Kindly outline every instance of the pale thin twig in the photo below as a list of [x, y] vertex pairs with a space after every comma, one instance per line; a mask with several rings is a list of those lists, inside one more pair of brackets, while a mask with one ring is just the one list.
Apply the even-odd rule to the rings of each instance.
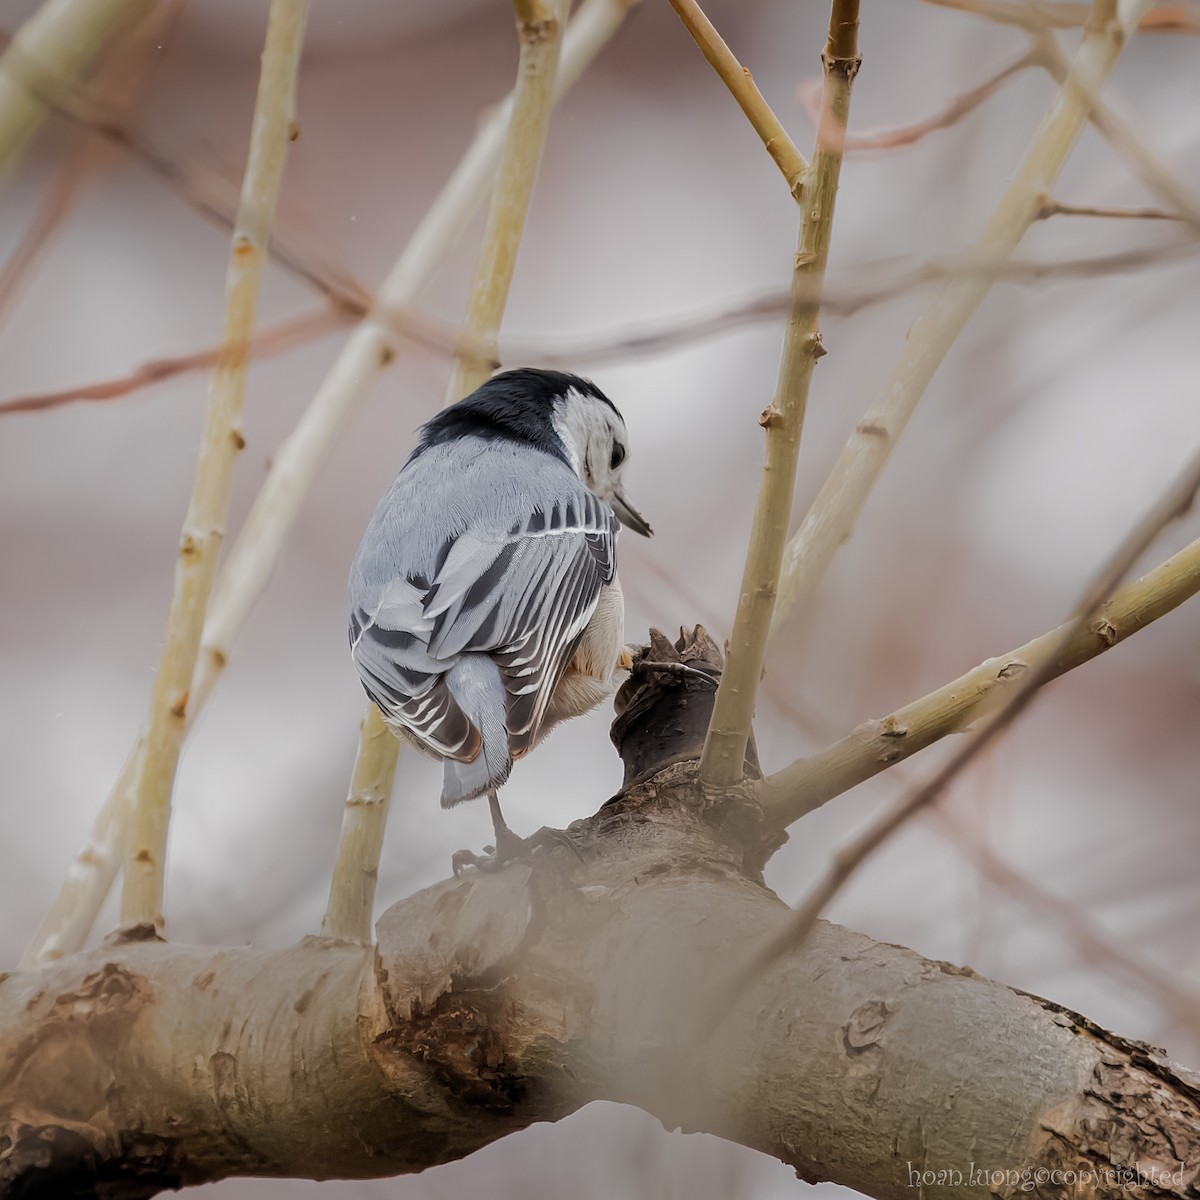
[[705, 57], [724, 83], [762, 141], [764, 146], [783, 174], [793, 198], [800, 200], [804, 174], [809, 165], [757, 87], [749, 70], [743, 67], [695, 0], [669, 0], [672, 6]]
[[1138, 220], [1161, 220], [1178, 221], [1183, 219], [1180, 214], [1152, 208], [1129, 208], [1071, 204], [1053, 200], [1046, 200], [1038, 210], [1037, 219], [1042, 220], [1058, 215], [1079, 216], [1107, 219]]
[[480, 256], [469, 292], [465, 331], [468, 339], [479, 347], [459, 353], [447, 392], [447, 405], [470, 393], [493, 373], [497, 359], [499, 330], [514, 272], [517, 256], [554, 101], [554, 81], [569, 4], [554, 0], [546, 4], [530, 0], [515, 0], [520, 55], [511, 119], [487, 217]]
[[793, 277], [793, 303], [785, 337], [776, 396], [759, 420], [766, 429], [766, 453], [726, 663], [716, 697], [700, 763], [701, 781], [712, 787], [731, 787], [741, 779], [778, 582], [792, 504], [801, 435], [813, 367], [824, 351], [819, 334], [818, 303], [827, 261], [853, 80], [860, 64], [857, 39], [858, 0], [832, 0], [828, 40], [824, 51], [825, 91], [812, 165], [804, 180], [805, 201]]
[[766, 820], [783, 827], [949, 735], [960, 732], [997, 709], [1028, 672], [1032, 664], [1042, 662], [1057, 649], [1054, 675], [1065, 674], [1123, 641], [1200, 592], [1200, 541], [1196, 541], [1138, 580], [1116, 591], [1097, 618], [1067, 637], [1068, 626], [1058, 628], [1004, 654], [992, 658], [932, 692], [897, 709], [881, 719], [865, 723], [841, 739], [767, 777], [761, 785], [761, 798]]
[[1025, 710], [1045, 684], [1061, 673], [1059, 664], [1132, 567], [1166, 525], [1190, 510], [1200, 485], [1200, 455], [1198, 451], [1170, 487], [1123, 540], [1085, 589], [1073, 619], [1054, 633], [1011, 688], [1001, 706], [955, 751], [927, 783], [913, 790], [873, 822], [834, 856], [831, 866], [787, 920], [720, 989], [709, 1018], [718, 1020], [736, 997], [782, 955], [798, 948], [814, 927], [821, 912], [864, 862], [909, 819], [936, 800], [950, 783]]
[[[467, 335], [480, 346], [480, 353], [459, 356], [446, 403], [454, 403], [490, 376], [500, 327], [555, 99], [555, 79], [570, 0], [515, 0], [520, 51], [512, 110], [468, 301]], [[326, 937], [369, 943], [376, 879], [400, 744], [372, 703], [364, 719], [321, 933]]]
[[[903, 354], [879, 396], [858, 424], [787, 549], [771, 631], [776, 633], [794, 609], [816, 592], [837, 549], [848, 540], [866, 500], [938, 367], [991, 287], [993, 279], [987, 272], [947, 283], [910, 329]], [[1111, 72], [1126, 42], [1128, 32], [1118, 19], [1116, 0], [1094, 0], [1092, 21], [1075, 56], [1072, 78], [1065, 83], [1042, 122], [1020, 168], [974, 247], [973, 255], [990, 265], [1008, 259], [1036, 216], [1038, 208], [1052, 188], [1088, 117], [1089, 103], [1076, 78], [1095, 90]], [[1138, 0], [1128, 15], [1133, 24], [1150, 0]]]
[[[226, 560], [212, 600], [188, 708], [189, 728], [222, 674], [234, 639], [269, 579], [302, 502], [324, 458], [363, 403], [378, 372], [394, 355], [385, 316], [390, 306], [404, 311], [450, 249], [486, 194], [498, 160], [511, 107], [511, 99], [497, 106], [482, 123], [459, 164], [381, 286], [373, 314], [354, 331], [291, 435], [273, 455], [271, 469]], [[131, 776], [122, 772], [95, 820], [97, 828], [84, 846], [23, 960], [31, 964], [54, 960], [82, 947], [119, 868], [116, 854], [92, 854], [93, 848], [121, 845], [121, 839], [98, 835], [113, 822], [122, 830], [127, 817]], [[620, 27], [635, 0], [585, 0], [569, 24], [556, 85], [557, 97], [569, 89]]]
[[120, 917], [125, 929], [161, 931], [167, 833], [175, 773], [183, 741], [188, 703], [208, 600], [227, 513], [233, 463], [246, 442], [240, 430], [248, 359], [247, 348], [254, 326], [261, 274], [294, 123], [296, 83], [309, 0], [272, 0], [248, 156], [226, 282], [225, 349], [213, 378], [207, 422], [182, 535], [163, 655], [153, 690], [144, 750], [138, 762]]

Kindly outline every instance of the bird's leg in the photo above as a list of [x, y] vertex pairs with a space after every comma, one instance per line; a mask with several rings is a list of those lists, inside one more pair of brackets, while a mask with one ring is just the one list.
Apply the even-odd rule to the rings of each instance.
[[516, 836], [507, 825], [502, 814], [496, 790], [492, 789], [488, 793], [489, 806], [494, 828], [495, 847], [494, 856], [500, 863], [528, 851], [528, 840]]
[[457, 878], [466, 866], [474, 866], [482, 871], [495, 871], [509, 861], [528, 857], [537, 847], [549, 844], [566, 844], [582, 861], [582, 853], [565, 831], [544, 827], [528, 838], [521, 838], [508, 827], [503, 817], [495, 789], [488, 792], [489, 805], [494, 829], [495, 847], [485, 847], [487, 853], [481, 856], [462, 849], [452, 856], [452, 869]]

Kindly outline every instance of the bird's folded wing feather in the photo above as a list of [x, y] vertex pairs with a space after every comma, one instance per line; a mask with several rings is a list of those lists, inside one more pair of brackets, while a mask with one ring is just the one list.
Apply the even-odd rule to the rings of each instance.
[[352, 618], [351, 635], [355, 658], [369, 694], [391, 719], [404, 725], [430, 748], [443, 755], [468, 761], [478, 753], [480, 736], [452, 696], [444, 676], [460, 653], [488, 652], [500, 668], [508, 698], [507, 726], [512, 757], [519, 757], [535, 742], [548, 702], [596, 606], [601, 590], [615, 575], [616, 518], [608, 507], [580, 485], [517, 517], [506, 530], [465, 530], [438, 549], [434, 578], [398, 580], [389, 585], [375, 614]]

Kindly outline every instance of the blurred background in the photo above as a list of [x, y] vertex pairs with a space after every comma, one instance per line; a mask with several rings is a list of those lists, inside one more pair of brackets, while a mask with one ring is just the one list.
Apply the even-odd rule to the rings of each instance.
[[[1200, 442], [1197, 262], [1174, 223], [1057, 216], [1034, 227], [1018, 256], [1044, 262], [1147, 247], [1146, 260], [1119, 274], [996, 286], [938, 375], [818, 599], [772, 647], [756, 725], [762, 759], [772, 770], [1062, 622], [1090, 574]], [[931, 815], [898, 835], [833, 903], [830, 918], [1043, 995], [1198, 1066], [1196, 1033], [1173, 1025], [1151, 983], [1114, 969], [1018, 885], [996, 887], [979, 873], [971, 849], [981, 843], [1124, 955], [1199, 993], [1200, 600], [1049, 688], [1028, 716], [943, 800], [957, 833]], [[198, 371], [113, 399], [0, 415], [0, 807], [0, 967], [14, 963], [52, 899], [146, 715], [204, 412], [208, 375]], [[445, 393], [447, 357], [406, 345], [320, 471], [282, 559], [184, 756], [178, 780], [167, 902], [168, 936], [184, 942], [287, 944], [319, 927], [364, 700], [346, 650], [344, 586], [349, 563], [372, 510]], [[788, 286], [798, 211], [756, 137], [665, 2], [646, 0], [555, 113], [505, 325], [524, 358], [722, 308]], [[499, 0], [315, 1], [299, 91], [301, 138], [292, 148], [280, 208], [282, 224], [328, 272], [376, 288], [469, 141], [481, 113], [509, 88], [517, 56], [510, 7]], [[228, 233], [201, 218], [143, 159], [51, 120], [0, 183], [0, 253], [7, 262], [55, 202], [65, 210], [0, 313], [0, 401], [96, 383], [219, 340]], [[761, 461], [760, 412], [773, 394], [783, 322], [776, 318], [655, 353], [572, 362], [617, 401], [631, 430], [630, 493], [657, 533], [621, 541], [629, 639], [699, 621], [728, 635]], [[230, 1182], [200, 1190], [219, 1200], [300, 1197], [596, 1196], [787, 1197], [801, 1186], [781, 1164], [710, 1137], [672, 1133], [641, 1112], [599, 1104], [416, 1178], [364, 1183]], [[830, 267], [830, 285], [848, 290], [966, 247], [982, 227], [1054, 93], [1047, 75], [1030, 69], [964, 120], [907, 148], [849, 156], [843, 171]], [[162, 3], [153, 27], [113, 54], [97, 85], [141, 139], [201, 189], [237, 191], [248, 137], [267, 0]], [[913, 0], [865, 4], [851, 133], [926, 119], [1022, 53], [1025, 32]], [[924, 296], [910, 292], [826, 324], [802, 448], [795, 516], [799, 521], [854, 424], [885, 382]], [[1200, 41], [1178, 32], [1137, 37], [1114, 74], [1111, 94], [1185, 182], [1200, 189]], [[819, 75], [826, 4], [713, 0], [706, 9], [806, 152], [813, 140], [802, 89]], [[486, 808], [438, 809], [438, 765], [403, 754], [380, 878], [379, 908], [447, 875], [451, 852], [489, 840]], [[603, 710], [557, 731], [505, 789], [505, 814], [519, 833], [588, 815], [620, 786]], [[252, 364], [231, 530], [345, 339], [343, 329]], [[768, 868], [768, 883], [793, 902], [851, 832], [935, 765], [936, 748], [805, 818]], [[1058, 200], [1105, 207], [1155, 204], [1117, 154], [1088, 129], [1055, 190]], [[477, 220], [420, 300], [427, 313], [458, 323], [482, 225]], [[265, 276], [259, 326], [321, 310], [321, 295], [275, 266]], [[1200, 535], [1195, 516], [1166, 532], [1145, 566]], [[0, 23], [13, 33], [35, 4], [4, 0]]]

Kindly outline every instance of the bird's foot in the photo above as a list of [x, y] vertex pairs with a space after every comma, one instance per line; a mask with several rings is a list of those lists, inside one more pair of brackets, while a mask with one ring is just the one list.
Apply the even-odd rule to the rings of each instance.
[[561, 845], [565, 845], [583, 862], [583, 855], [575, 841], [566, 831], [544, 826], [526, 839], [519, 837], [506, 828], [497, 831], [495, 846], [484, 846], [484, 854], [480, 855], [468, 850], [457, 851], [452, 856], [452, 868], [454, 876], [458, 879], [466, 868], [472, 866], [483, 872], [496, 872], [509, 862], [526, 860], [539, 848]]

